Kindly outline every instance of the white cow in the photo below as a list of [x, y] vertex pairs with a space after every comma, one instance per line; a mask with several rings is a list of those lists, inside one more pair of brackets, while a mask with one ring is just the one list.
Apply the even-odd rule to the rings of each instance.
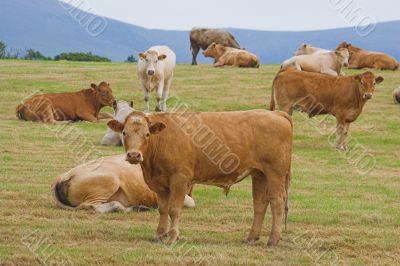
[[[171, 49], [166, 46], [153, 46], [145, 52], [139, 53], [138, 72], [138, 77], [140, 84], [145, 96], [144, 98], [146, 106], [145, 107], [145, 113], [149, 113], [149, 93], [155, 89], [156, 91], [156, 99], [157, 103], [155, 109], [156, 112], [162, 111], [166, 112], [166, 102], [173, 77], [175, 65], [176, 65], [176, 55]], [[162, 97], [162, 107], [160, 103]]]
[[323, 53], [332, 52], [331, 50], [321, 49], [323, 48], [314, 47], [309, 44], [303, 44], [294, 52], [294, 56], [304, 55], [313, 54]]
[[[133, 108], [133, 104], [132, 100], [130, 103], [121, 100], [113, 104], [114, 114], [114, 119], [122, 123], [124, 122], [126, 117], [132, 112], [136, 110]], [[114, 132], [114, 131], [109, 128], [108, 128], [106, 133], [103, 138], [101, 142], [102, 145], [109, 146], [121, 146], [123, 143], [122, 138], [122, 134]]]
[[330, 75], [332, 76], [345, 75], [341, 70], [343, 66], [348, 66], [349, 53], [347, 49], [343, 48], [339, 48], [341, 49], [332, 52], [322, 53], [316, 53], [307, 55], [303, 55], [295, 56], [283, 62], [282, 68], [291, 67], [301, 71], [313, 72]]

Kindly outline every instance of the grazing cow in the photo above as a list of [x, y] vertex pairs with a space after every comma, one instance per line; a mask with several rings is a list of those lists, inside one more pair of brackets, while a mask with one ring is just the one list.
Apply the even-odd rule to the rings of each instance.
[[218, 29], [197, 28], [193, 28], [190, 33], [190, 40], [193, 59], [192, 57], [192, 65], [197, 65], [197, 61], [196, 59], [200, 49], [206, 50], [212, 42], [217, 43], [227, 47], [231, 47], [235, 48], [240, 49], [240, 45], [239, 44], [231, 33]]
[[349, 68], [359, 69], [364, 68], [370, 68], [384, 70], [396, 70], [399, 68], [399, 64], [395, 59], [388, 55], [383, 53], [379, 52], [368, 51], [354, 46], [346, 42], [342, 42], [337, 49], [344, 48], [348, 49], [350, 55], [349, 58]]
[[316, 53], [308, 55], [303, 55], [295, 56], [283, 62], [282, 68], [289, 67], [289, 66], [301, 71], [314, 72], [333, 76], [344, 75], [344, 74], [341, 70], [343, 66], [348, 66], [349, 53], [347, 49], [343, 48], [336, 51], [323, 53]]
[[309, 44], [303, 44], [294, 52], [294, 56], [305, 55], [315, 54], [322, 53], [332, 52], [331, 50], [321, 49], [323, 48], [314, 47]]
[[91, 84], [91, 88], [82, 90], [78, 92], [56, 93], [43, 94], [34, 96], [23, 103], [19, 104], [16, 108], [16, 114], [19, 119], [29, 121], [39, 121], [53, 123], [57, 121], [77, 121], [82, 120], [92, 122], [98, 122], [99, 119], [110, 118], [114, 118], [110, 115], [105, 113], [99, 113], [100, 109], [106, 106], [112, 106], [115, 100], [108, 82], [101, 82], [99, 85]]
[[[114, 112], [114, 119], [122, 123], [129, 114], [136, 110], [133, 108], [133, 104], [132, 100], [130, 103], [120, 100], [122, 101], [114, 102], [113, 106]], [[103, 138], [101, 142], [102, 145], [109, 146], [118, 146], [122, 145], [122, 134], [117, 133], [112, 130], [109, 128], [107, 128], [107, 131]]]
[[213, 43], [203, 52], [204, 56], [213, 58], [217, 61], [214, 64], [215, 67], [229, 66], [240, 67], [254, 67], [258, 68], [260, 64], [259, 65], [259, 60], [256, 55], [245, 50], [238, 49], [224, 46], [220, 44]]
[[[149, 187], [157, 193], [160, 218], [155, 239], [171, 243], [177, 240], [179, 236], [179, 220], [186, 190], [191, 185], [197, 183], [222, 187], [227, 191], [234, 184], [251, 174], [253, 183], [254, 218], [252, 227], [247, 237], [247, 241], [252, 242], [259, 239], [264, 217], [268, 204], [271, 204], [272, 214], [272, 227], [269, 239], [268, 245], [276, 245], [281, 237], [282, 222], [288, 195], [292, 148], [292, 124], [290, 116], [283, 112], [271, 112], [264, 110], [255, 110], [251, 111], [190, 113], [170, 113], [156, 114], [149, 116], [139, 112], [131, 113], [123, 124], [113, 119], [107, 125], [115, 131], [123, 134], [127, 160], [133, 164], [141, 164], [145, 180]], [[168, 228], [168, 215], [171, 219], [171, 226]]]
[[372, 98], [375, 89], [375, 85], [380, 83], [384, 80], [381, 76], [377, 77], [371, 72], [350, 76], [333, 77], [316, 73], [298, 71], [290, 68], [280, 70], [275, 78], [273, 83], [270, 109], [274, 111], [276, 100], [280, 110], [284, 111], [291, 115], [294, 107], [306, 113], [311, 117], [322, 114], [331, 114], [336, 117], [337, 123], [337, 133], [338, 139], [336, 148], [339, 150], [347, 150], [347, 145], [346, 140], [350, 124], [356, 120], [361, 113], [366, 101]]
[[[140, 84], [145, 96], [144, 98], [146, 106], [144, 111], [149, 114], [149, 93], [155, 89], [156, 89], [156, 99], [157, 103], [155, 109], [156, 112], [162, 111], [166, 112], [166, 102], [173, 77], [175, 65], [176, 65], [176, 55], [171, 49], [166, 46], [153, 46], [143, 53], [139, 53], [138, 76]], [[159, 104], [162, 96], [162, 106]]]
[[393, 93], [394, 102], [397, 104], [400, 104], [400, 88], [398, 88], [394, 90]]
[[[117, 211], [128, 212], [134, 210], [144, 210], [157, 206], [157, 198], [155, 192], [151, 191], [144, 181], [141, 166], [131, 164], [126, 161], [126, 155], [115, 155], [102, 158], [80, 165], [57, 177], [52, 187], [53, 197], [58, 206], [68, 209], [93, 209], [98, 212], [103, 213]], [[186, 207], [194, 207], [195, 203], [191, 197], [186, 195], [184, 201]]]

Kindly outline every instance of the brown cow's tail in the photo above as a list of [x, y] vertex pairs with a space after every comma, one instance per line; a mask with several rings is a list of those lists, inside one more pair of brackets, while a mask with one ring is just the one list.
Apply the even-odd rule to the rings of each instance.
[[71, 210], [75, 209], [69, 201], [68, 198], [68, 192], [70, 184], [70, 181], [73, 176], [72, 176], [65, 180], [61, 180], [60, 176], [57, 179], [53, 184], [52, 187], [52, 192], [53, 198], [57, 205], [58, 206], [65, 209], [69, 209]]
[[291, 180], [291, 167], [290, 165], [288, 172], [286, 176], [285, 185], [286, 196], [285, 199], [285, 232], [287, 228], [288, 212], [289, 211], [288, 202], [289, 192]]

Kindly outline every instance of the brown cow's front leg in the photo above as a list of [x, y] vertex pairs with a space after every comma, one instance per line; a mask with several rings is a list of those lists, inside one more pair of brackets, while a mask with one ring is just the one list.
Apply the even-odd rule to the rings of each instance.
[[285, 194], [286, 196], [285, 189], [285, 177], [280, 174], [270, 170], [267, 174], [268, 182], [268, 192], [267, 196], [271, 206], [272, 214], [272, 227], [269, 239], [267, 245], [269, 246], [273, 246], [277, 245], [281, 237], [284, 210], [285, 206]]
[[179, 221], [182, 208], [183, 208], [187, 187], [181, 184], [181, 182], [177, 182], [172, 180], [170, 182], [170, 186], [169, 209], [169, 215], [171, 219], [171, 225], [170, 230], [167, 235], [166, 243], [170, 244], [176, 242], [179, 238], [180, 233], [179, 226]]
[[267, 198], [267, 183], [268, 185], [267, 179], [265, 175], [261, 173], [252, 173], [252, 187], [253, 199], [254, 217], [252, 226], [250, 231], [245, 241], [246, 242], [251, 243], [259, 240], [263, 222], [267, 208], [269, 202]]
[[78, 116], [81, 120], [90, 122], [94, 122], [94, 123], [98, 122], [98, 119], [92, 114], [88, 113], [84, 113], [80, 114], [78, 112]]
[[160, 215], [159, 222], [156, 233], [154, 239], [158, 241], [162, 241], [165, 237], [168, 231], [168, 207], [169, 201], [168, 203], [169, 197], [169, 193], [167, 192], [161, 192], [157, 193], [157, 198], [158, 210]]
[[192, 65], [197, 65], [197, 56], [200, 50], [200, 47], [196, 46], [197, 45], [193, 45], [191, 46], [192, 50]]
[[351, 123], [339, 122], [338, 121], [336, 130], [337, 134], [337, 142], [336, 149], [340, 151], [345, 151], [347, 148], [347, 137], [350, 124]]

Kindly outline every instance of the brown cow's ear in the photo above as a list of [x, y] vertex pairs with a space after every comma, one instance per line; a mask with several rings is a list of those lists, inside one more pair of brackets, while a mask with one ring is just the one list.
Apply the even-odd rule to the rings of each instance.
[[160, 122], [155, 122], [157, 123], [151, 123], [149, 127], [149, 130], [151, 134], [157, 134], [166, 128], [166, 125], [164, 123]]
[[124, 127], [124, 125], [123, 124], [116, 120], [112, 120], [108, 122], [107, 125], [109, 128], [118, 133], [121, 133], [123, 131]]
[[158, 56], [158, 60], [164, 60], [167, 56], [164, 54]]
[[375, 80], [377, 84], [378, 84], [384, 81], [384, 78], [380, 76], [378, 76]]
[[97, 87], [97, 85], [93, 83], [91, 84], [91, 88], [96, 89]]
[[140, 54], [139, 52], [139, 57], [144, 60], [146, 59], [146, 57], [145, 53], [141, 52]]
[[130, 101], [129, 106], [133, 108], [133, 101]]

